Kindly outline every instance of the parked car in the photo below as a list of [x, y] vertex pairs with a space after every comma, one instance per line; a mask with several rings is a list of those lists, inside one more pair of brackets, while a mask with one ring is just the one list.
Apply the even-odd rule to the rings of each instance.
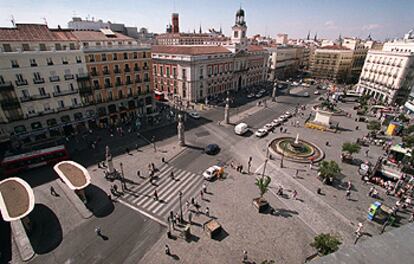
[[257, 98], [259, 98], [263, 96], [263, 94], [259, 92], [254, 96]]
[[274, 119], [271, 123], [273, 127], [276, 127], [281, 125], [281, 123], [279, 119]]
[[288, 118], [292, 117], [292, 114], [288, 111], [286, 111], [285, 114], [285, 116], [289, 117]]
[[270, 123], [266, 124], [263, 128], [264, 129], [269, 132], [269, 131], [273, 129], [273, 125]]
[[317, 89], [314, 93], [314, 95], [319, 95], [320, 93]]
[[305, 92], [303, 96], [305, 97], [309, 97], [309, 93], [307, 92]]
[[258, 129], [255, 134], [256, 136], [260, 138], [265, 136], [269, 133], [268, 132], [266, 129], [262, 128], [260, 129]]
[[255, 97], [255, 94], [251, 93], [247, 95], [247, 99], [248, 97], [250, 99]]
[[199, 113], [195, 111], [191, 112], [188, 113], [190, 117], [194, 118], [195, 119], [199, 119], [200, 117]]
[[202, 175], [203, 175], [204, 179], [209, 180], [211, 180], [215, 178], [221, 176], [219, 175], [223, 172], [223, 168], [219, 166], [215, 165], [212, 166], [204, 171]]
[[246, 133], [249, 129], [248, 130], [248, 125], [245, 123], [239, 123], [239, 124], [235, 126], [234, 131], [237, 135], [242, 135]]
[[213, 155], [217, 154], [220, 150], [220, 147], [216, 144], [208, 144], [205, 149], [205, 153], [209, 155]]

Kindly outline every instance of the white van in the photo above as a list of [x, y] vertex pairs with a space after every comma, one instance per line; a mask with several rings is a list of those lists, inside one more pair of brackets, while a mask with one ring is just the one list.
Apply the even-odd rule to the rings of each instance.
[[248, 125], [245, 123], [241, 123], [237, 125], [236, 125], [234, 129], [234, 132], [238, 135], [242, 135], [246, 133], [249, 129], [248, 130]]

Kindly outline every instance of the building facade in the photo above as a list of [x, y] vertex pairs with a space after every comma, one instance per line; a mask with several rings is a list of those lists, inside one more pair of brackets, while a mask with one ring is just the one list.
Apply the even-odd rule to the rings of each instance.
[[153, 46], [152, 51], [153, 75], [154, 87], [157, 91], [162, 92], [171, 98], [177, 97], [182, 100], [194, 102], [204, 101], [211, 96], [217, 95], [230, 90], [238, 90], [242, 88], [265, 82], [266, 74], [267, 52], [262, 47], [258, 46], [248, 45], [247, 35], [246, 37], [247, 26], [244, 20], [244, 10], [240, 9], [236, 14], [235, 24], [233, 27], [232, 42], [226, 45], [206, 45], [162, 46]]
[[295, 46], [289, 46], [284, 45], [271, 48], [265, 48], [269, 53], [268, 66], [267, 64], [268, 72], [268, 80], [271, 81], [280, 80], [292, 77], [297, 74], [300, 69], [304, 67], [305, 57], [304, 51], [305, 47]]
[[[139, 46], [134, 39], [109, 30], [97, 31], [74, 31], [67, 29], [49, 29], [46, 25], [30, 24], [18, 24], [12, 28], [0, 28], [0, 142], [12, 141], [18, 144], [33, 144], [83, 131], [100, 124], [115, 124], [128, 117], [137, 117], [145, 121], [153, 115], [153, 105], [150, 73], [151, 63], [150, 47]], [[118, 61], [112, 57], [117, 55]]]
[[357, 92], [371, 96], [379, 101], [390, 104], [395, 103], [400, 104], [404, 104], [413, 88], [414, 82], [414, 35], [411, 31], [405, 35], [403, 39], [398, 39], [390, 42], [384, 43], [382, 50], [369, 50], [364, 64], [361, 76], [358, 83]]
[[126, 25], [120, 23], [104, 22], [101, 20], [93, 20], [95, 19], [89, 20], [87, 19], [83, 20], [82, 18], [78, 17], [73, 17], [71, 21], [68, 22], [68, 28], [71, 29], [78, 31], [86, 30], [88, 31], [92, 30], [95, 31], [99, 31], [102, 29], [109, 29], [115, 32], [123, 34], [135, 39], [139, 39], [139, 34], [137, 28], [138, 27], [132, 27], [124, 26]]
[[350, 78], [353, 58], [353, 51], [348, 48], [341, 46], [332, 45], [318, 48], [314, 51], [310, 58], [310, 65], [309, 69], [312, 77], [320, 79], [328, 79], [339, 83], [348, 82]]

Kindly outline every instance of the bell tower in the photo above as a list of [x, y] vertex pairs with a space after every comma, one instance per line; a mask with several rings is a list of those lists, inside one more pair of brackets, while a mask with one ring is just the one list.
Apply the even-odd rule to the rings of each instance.
[[240, 49], [244, 49], [247, 45], [247, 38], [246, 34], [247, 30], [247, 26], [245, 20], [245, 14], [244, 10], [240, 8], [236, 13], [235, 20], [235, 24], [232, 28], [232, 36], [231, 41], [232, 39], [232, 44], [236, 44], [239, 48]]

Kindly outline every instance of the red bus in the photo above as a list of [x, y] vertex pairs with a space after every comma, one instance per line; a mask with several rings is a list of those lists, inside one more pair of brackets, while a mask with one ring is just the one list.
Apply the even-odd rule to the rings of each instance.
[[165, 97], [164, 93], [160, 91], [154, 90], [154, 95], [156, 100], [161, 101], [165, 101]]
[[68, 153], [64, 145], [57, 146], [48, 148], [11, 156], [5, 157], [1, 163], [1, 167], [2, 167], [6, 176], [14, 175], [22, 171], [50, 164], [54, 164], [60, 161], [66, 160], [70, 159]]

